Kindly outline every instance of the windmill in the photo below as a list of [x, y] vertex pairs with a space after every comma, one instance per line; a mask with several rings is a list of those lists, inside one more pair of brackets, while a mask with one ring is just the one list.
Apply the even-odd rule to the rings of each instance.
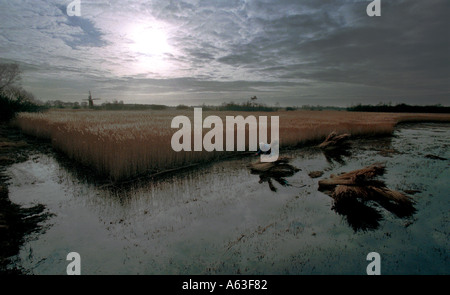
[[101, 98], [92, 98], [91, 91], [89, 91], [89, 95], [88, 99], [83, 99], [83, 101], [88, 101], [88, 104], [91, 109], [94, 105], [94, 102], [92, 101], [97, 100], [101, 100]]
[[256, 98], [258, 97], [255, 96], [251, 97], [249, 103], [248, 101], [248, 105], [252, 106], [256, 106], [256, 102], [254, 102], [258, 99]]

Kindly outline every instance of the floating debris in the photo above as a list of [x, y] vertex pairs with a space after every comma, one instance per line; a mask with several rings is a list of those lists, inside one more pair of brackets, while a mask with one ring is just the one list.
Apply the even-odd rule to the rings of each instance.
[[430, 154], [428, 154], [424, 157], [431, 159], [438, 160], [446, 160], [448, 159], [444, 158], [434, 155]]
[[301, 170], [289, 164], [291, 158], [287, 157], [280, 157], [277, 161], [271, 162], [261, 162], [259, 161], [248, 165], [248, 168], [250, 168], [252, 174], [256, 174], [260, 176], [259, 183], [267, 182], [269, 186], [270, 190], [276, 192], [277, 190], [273, 184], [272, 180], [274, 180], [283, 186], [291, 186], [285, 178], [292, 176]]
[[385, 157], [391, 157], [396, 154], [401, 154], [400, 152], [394, 149], [382, 149], [378, 151], [378, 154]]
[[349, 139], [351, 135], [346, 133], [344, 134], [337, 134], [339, 133], [332, 131], [334, 132], [330, 133], [322, 143], [318, 145], [319, 148], [327, 150], [332, 150], [341, 148], [345, 148], [349, 145], [347, 145], [347, 140]]
[[419, 190], [403, 190], [403, 192], [407, 194], [412, 195], [419, 193], [421, 193], [421, 191]]
[[374, 178], [381, 175], [385, 172], [385, 167], [380, 164], [375, 164], [365, 168], [338, 175], [331, 175], [330, 178], [319, 181], [319, 190], [328, 194], [334, 201], [333, 209], [338, 213], [347, 216], [347, 220], [354, 229], [372, 229], [377, 228], [382, 217], [377, 210], [366, 205], [368, 200], [377, 203], [385, 209], [401, 218], [411, 216], [415, 211], [413, 199], [405, 194], [387, 188], [383, 182]]
[[352, 155], [349, 151], [350, 145], [347, 140], [350, 138], [350, 134], [338, 134], [335, 132], [331, 132], [322, 143], [317, 146], [323, 153], [329, 163], [333, 163], [334, 161], [341, 164], [345, 164], [345, 161], [343, 157], [348, 157]]
[[383, 174], [385, 170], [384, 166], [380, 164], [376, 164], [368, 167], [350, 172], [337, 175], [332, 174], [329, 179], [326, 179], [319, 181], [319, 190], [325, 190], [329, 188], [333, 188], [338, 185], [346, 185], [353, 186], [357, 185], [361, 186], [374, 185], [381, 185], [381, 182], [373, 179], [375, 177]]
[[322, 171], [311, 171], [308, 175], [312, 178], [316, 178], [320, 177], [325, 173]]

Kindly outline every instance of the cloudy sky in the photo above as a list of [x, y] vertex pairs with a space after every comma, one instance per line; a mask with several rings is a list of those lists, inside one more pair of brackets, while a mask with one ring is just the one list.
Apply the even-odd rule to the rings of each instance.
[[229, 101], [242, 102], [255, 94], [262, 103], [300, 106], [304, 104], [346, 106], [357, 103], [402, 102], [413, 104], [450, 104], [450, 0], [381, 0], [381, 17], [368, 17], [365, 10], [370, 1], [358, 0], [156, 0], [149, 1], [127, 0], [81, 0], [81, 16], [68, 16], [67, 7], [72, 0], [0, 0], [0, 62], [18, 62], [23, 70], [22, 85], [42, 100], [81, 101], [91, 89], [95, 97], [101, 97], [104, 101], [123, 100], [128, 103], [202, 104], [218, 104]]

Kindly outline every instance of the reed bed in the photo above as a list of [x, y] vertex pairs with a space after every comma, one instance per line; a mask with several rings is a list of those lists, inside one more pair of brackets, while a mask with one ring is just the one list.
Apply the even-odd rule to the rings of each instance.
[[[143, 111], [104, 111], [82, 110], [54, 110], [44, 113], [20, 113], [14, 123], [25, 133], [40, 138], [51, 140], [53, 147], [62, 152], [72, 159], [86, 166], [94, 168], [100, 175], [108, 177], [113, 181], [119, 181], [150, 173], [154, 173], [198, 163], [207, 162], [229, 155], [229, 152], [174, 152], [171, 147], [171, 139], [176, 129], [170, 128], [172, 119], [180, 114], [190, 118], [193, 126], [193, 111], [187, 110]], [[338, 111], [286, 111], [257, 113], [259, 112], [223, 112], [203, 111], [203, 119], [212, 114], [221, 117], [225, 127], [226, 116], [268, 116], [268, 130], [270, 134], [270, 116], [279, 116], [280, 124], [280, 147], [297, 146], [322, 141], [330, 132], [349, 133], [353, 136], [391, 134], [396, 124], [400, 122], [420, 120], [425, 121], [450, 121], [450, 115], [430, 114], [362, 113]]]

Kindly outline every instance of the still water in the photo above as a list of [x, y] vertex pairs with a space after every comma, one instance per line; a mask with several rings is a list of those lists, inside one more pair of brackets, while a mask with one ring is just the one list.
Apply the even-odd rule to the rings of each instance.
[[[26, 162], [15, 164], [8, 169], [10, 200], [27, 208], [42, 203], [51, 215], [42, 225], [42, 230], [28, 236], [18, 255], [11, 258], [10, 268], [20, 268], [31, 274], [66, 274], [68, 252], [78, 252], [81, 256], [81, 274], [349, 274], [365, 274], [368, 263], [365, 258], [369, 252], [378, 252], [381, 257], [381, 274], [450, 274], [449, 253], [449, 193], [450, 125], [430, 124], [399, 125], [392, 137], [352, 140], [349, 151], [336, 155], [326, 155], [314, 148], [305, 148], [284, 153], [293, 157], [291, 164], [301, 170], [291, 176], [271, 178], [251, 173], [247, 166], [258, 159], [252, 157], [215, 163], [158, 180], [143, 180], [124, 187], [108, 187], [84, 181], [53, 156], [36, 153]], [[318, 191], [318, 181], [331, 175], [362, 168], [378, 162], [385, 163], [386, 173], [378, 179], [385, 181], [388, 188], [400, 191], [414, 191], [416, 214], [400, 218], [375, 203], [366, 203], [382, 217], [368, 229], [346, 216], [333, 211], [333, 201], [329, 196]], [[320, 178], [311, 178], [308, 174], [313, 171], [324, 171]]]

